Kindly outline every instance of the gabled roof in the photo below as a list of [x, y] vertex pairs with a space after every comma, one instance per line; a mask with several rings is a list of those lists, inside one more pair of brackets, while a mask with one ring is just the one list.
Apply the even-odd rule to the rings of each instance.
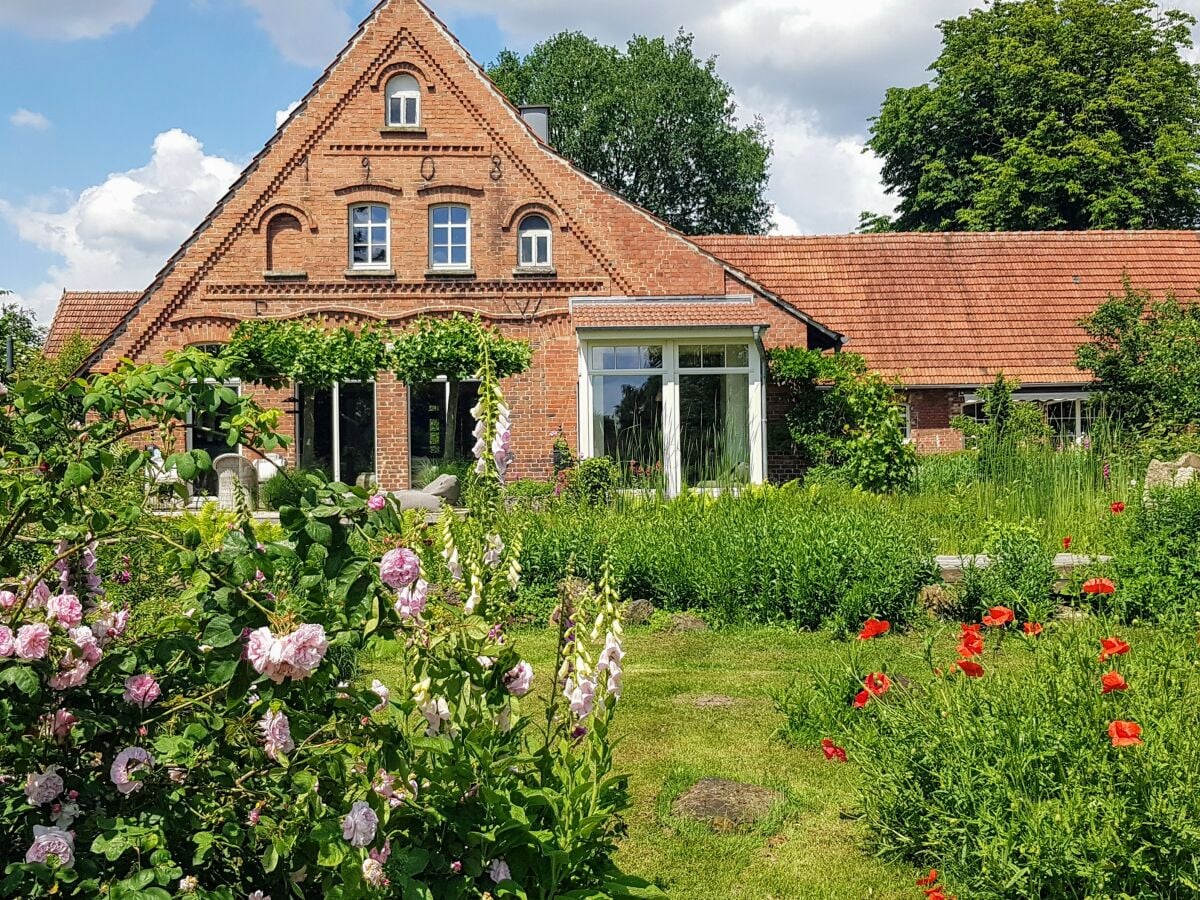
[[1075, 365], [1075, 349], [1087, 339], [1079, 324], [1111, 294], [1123, 292], [1122, 278], [1158, 297], [1170, 292], [1182, 299], [1195, 299], [1200, 291], [1200, 235], [1191, 231], [922, 233], [809, 237], [712, 236], [696, 239], [700, 245], [831, 328], [850, 336], [849, 351], [862, 353], [873, 367], [910, 385], [974, 386], [988, 382], [1000, 370], [1027, 385], [1081, 383], [1088, 379]]
[[72, 335], [77, 333], [94, 345], [106, 339], [134, 306], [141, 296], [140, 292], [64, 291], [58, 305], [44, 345], [44, 352], [52, 356], [57, 354]]

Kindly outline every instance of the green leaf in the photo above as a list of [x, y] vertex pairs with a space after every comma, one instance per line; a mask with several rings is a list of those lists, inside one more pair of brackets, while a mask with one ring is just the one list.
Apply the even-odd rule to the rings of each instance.
[[30, 666], [10, 664], [0, 670], [0, 684], [11, 684], [23, 693], [30, 696], [36, 696], [40, 691], [40, 682], [36, 674]]
[[68, 464], [62, 483], [64, 487], [68, 489], [74, 489], [87, 484], [92, 480], [94, 474], [91, 467], [79, 462], [72, 462]]
[[240, 635], [240, 630], [234, 631], [232, 617], [222, 614], [213, 618], [205, 629], [201, 643], [210, 645], [216, 648], [223, 648], [229, 646], [238, 640]]

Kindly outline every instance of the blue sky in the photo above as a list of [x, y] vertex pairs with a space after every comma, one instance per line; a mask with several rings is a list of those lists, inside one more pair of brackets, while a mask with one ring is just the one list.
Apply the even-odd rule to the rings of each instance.
[[[277, 113], [302, 97], [370, 9], [374, 0], [0, 0], [0, 288], [9, 288], [47, 322], [63, 289], [142, 289], [274, 131]], [[863, 151], [869, 123], [889, 86], [920, 83], [939, 48], [938, 21], [965, 13], [983, 0], [627, 0], [429, 0], [478, 61], [490, 62], [504, 45], [522, 51], [559, 30], [576, 30], [619, 46], [637, 32], [652, 35], [694, 34], [697, 53], [718, 56], [718, 71], [733, 86], [742, 118], [761, 117], [774, 146], [770, 188], [777, 230], [784, 233], [835, 233], [853, 230], [861, 210], [888, 211], [893, 205], [880, 186], [878, 160]], [[1200, 0], [1175, 0], [1174, 6], [1200, 11]]]

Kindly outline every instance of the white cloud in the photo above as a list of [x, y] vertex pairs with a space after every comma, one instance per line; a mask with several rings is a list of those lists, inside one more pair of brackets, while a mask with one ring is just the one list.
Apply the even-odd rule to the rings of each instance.
[[19, 207], [0, 200], [0, 214], [11, 222], [22, 240], [62, 258], [63, 262], [50, 268], [44, 281], [22, 298], [48, 322], [63, 289], [90, 290], [139, 290], [147, 286], [169, 257], [205, 217], [239, 174], [240, 168], [229, 160], [205, 154], [199, 140], [176, 128], [156, 136], [152, 156], [147, 166], [114, 175], [76, 195], [62, 195]]
[[[984, 0], [662, 0], [607, 0], [603, 3], [582, 3], [572, 0], [442, 0], [438, 8], [468, 14], [493, 16], [512, 47], [524, 49], [560, 30], [578, 30], [606, 42], [622, 45], [634, 34], [673, 36], [680, 29], [693, 33], [698, 56], [718, 55], [718, 72], [734, 86], [742, 118], [764, 115], [775, 149], [769, 198], [776, 204], [778, 225], [809, 233], [851, 231], [857, 226], [860, 211], [888, 212], [895, 201], [882, 193], [877, 160], [860, 152], [888, 87], [917, 85], [929, 79], [928, 66], [937, 56], [942, 38], [936, 24], [983, 5]], [[1200, 13], [1200, 0], [1177, 0], [1166, 5]]]
[[277, 110], [275, 114], [275, 124], [277, 130], [300, 105], [301, 101], [298, 100], [291, 103], [283, 110]]
[[120, 28], [136, 26], [149, 13], [156, 0], [1, 0], [0, 5], [0, 29], [11, 28], [34, 37], [67, 40], [98, 38]]
[[329, 64], [344, 44], [352, 32], [354, 24], [349, 13], [351, 0], [244, 0], [245, 4], [258, 13], [258, 23], [266, 31], [272, 42], [286, 59], [302, 65], [322, 68]]
[[40, 113], [23, 108], [20, 108], [10, 116], [9, 121], [15, 127], [36, 130], [46, 130], [50, 128], [51, 124], [48, 118]]

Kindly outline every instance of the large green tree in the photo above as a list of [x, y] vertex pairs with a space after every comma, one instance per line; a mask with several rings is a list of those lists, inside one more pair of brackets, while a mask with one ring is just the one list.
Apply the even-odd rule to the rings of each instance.
[[6, 290], [0, 290], [0, 377], [4, 374], [7, 363], [7, 342], [12, 338], [14, 364], [19, 367], [32, 356], [38, 353], [45, 339], [46, 329], [37, 325], [33, 312], [15, 303], [3, 302], [3, 298], [11, 293]]
[[764, 197], [771, 149], [760, 120], [745, 125], [738, 120], [730, 86], [717, 73], [714, 57], [703, 61], [694, 54], [692, 37], [681, 32], [673, 41], [634, 37], [623, 50], [601, 44], [583, 34], [563, 32], [536, 46], [525, 58], [505, 49], [488, 72], [514, 104], [548, 104], [551, 108], [551, 144], [568, 159], [608, 187], [649, 210], [684, 233], [762, 233], [771, 226], [771, 206]]
[[883, 183], [899, 200], [897, 215], [888, 223], [865, 215], [864, 229], [925, 230], [985, 230], [1194, 227], [1200, 219], [1200, 103], [1199, 68], [1186, 61], [1194, 18], [1179, 11], [1162, 11], [1153, 0], [998, 0], [967, 15], [940, 23], [944, 44], [929, 84], [890, 90], [872, 126], [868, 147], [883, 159]]

